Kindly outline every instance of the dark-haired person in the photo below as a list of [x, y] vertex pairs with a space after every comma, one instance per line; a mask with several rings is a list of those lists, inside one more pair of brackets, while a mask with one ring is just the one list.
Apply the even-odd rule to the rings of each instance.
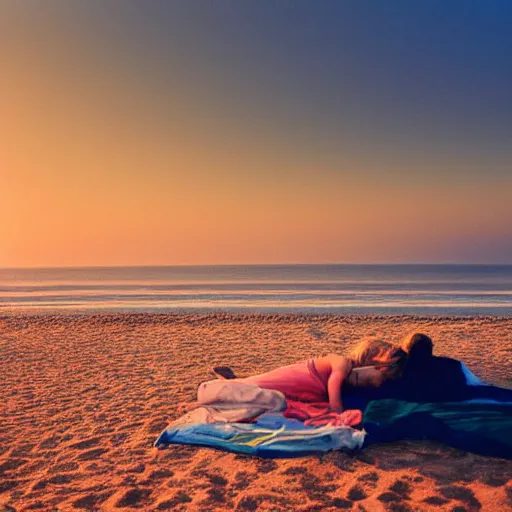
[[400, 379], [385, 382], [379, 389], [357, 391], [347, 388], [345, 391], [347, 395], [347, 401], [351, 402], [350, 396], [353, 395], [356, 400], [361, 398], [368, 401], [378, 399], [392, 398], [414, 402], [444, 402], [474, 400], [490, 400], [502, 402], [512, 402], [512, 390], [486, 384], [476, 376], [459, 360], [442, 356], [433, 356], [433, 340], [426, 334], [415, 332], [405, 337], [401, 344], [402, 348], [408, 355], [408, 361]]
[[403, 341], [402, 348], [408, 353], [409, 359], [401, 379], [387, 382], [377, 390], [345, 390], [347, 395], [344, 399], [347, 406], [356, 407], [351, 398], [366, 401], [363, 425], [367, 433], [365, 445], [402, 439], [428, 439], [444, 443], [457, 448], [485, 455], [512, 458], [512, 390], [486, 384], [472, 374], [462, 362], [448, 357], [433, 356], [433, 344], [430, 337], [421, 333], [413, 333]]

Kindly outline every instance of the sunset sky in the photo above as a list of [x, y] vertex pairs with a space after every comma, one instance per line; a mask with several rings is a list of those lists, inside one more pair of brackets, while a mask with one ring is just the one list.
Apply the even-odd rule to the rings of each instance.
[[241, 1], [83, 2], [1, 2], [0, 6], [0, 267], [266, 263], [512, 263], [512, 2], [507, 0], [455, 1]]

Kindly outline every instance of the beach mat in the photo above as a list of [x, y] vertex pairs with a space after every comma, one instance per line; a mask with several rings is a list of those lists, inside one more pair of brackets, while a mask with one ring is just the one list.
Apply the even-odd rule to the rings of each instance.
[[483, 455], [512, 459], [512, 403], [496, 402], [485, 400], [473, 400], [457, 402], [418, 403], [392, 399], [370, 401], [364, 413], [363, 427], [367, 432], [364, 444], [366, 446], [377, 443], [389, 442], [404, 439], [426, 439], [440, 442], [459, 449]]
[[264, 414], [254, 423], [189, 423], [185, 420], [179, 419], [164, 430], [160, 435], [155, 444], [159, 449], [171, 444], [180, 444], [195, 445], [214, 448], [232, 452], [259, 456], [263, 458], [291, 458], [323, 453], [333, 450], [356, 450], [362, 447], [365, 435], [364, 431], [357, 430], [347, 426], [337, 426], [307, 427], [300, 421], [287, 418], [280, 414]]

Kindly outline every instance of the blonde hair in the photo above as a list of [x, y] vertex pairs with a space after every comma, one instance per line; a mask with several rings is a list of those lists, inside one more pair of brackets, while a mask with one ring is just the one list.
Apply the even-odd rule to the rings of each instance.
[[406, 363], [407, 359], [407, 353], [401, 348], [393, 343], [387, 342], [377, 338], [366, 338], [359, 342], [357, 346], [352, 350], [349, 356], [353, 363], [354, 368], [365, 366], [389, 366], [386, 372], [392, 378], [401, 374]]

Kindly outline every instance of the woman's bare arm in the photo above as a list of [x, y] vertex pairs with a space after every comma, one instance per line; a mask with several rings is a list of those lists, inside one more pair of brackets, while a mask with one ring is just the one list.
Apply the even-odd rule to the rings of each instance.
[[331, 366], [331, 372], [327, 384], [330, 409], [336, 412], [343, 412], [342, 393], [342, 386], [344, 381], [352, 369], [352, 364], [351, 360], [345, 357], [332, 354], [326, 357]]

